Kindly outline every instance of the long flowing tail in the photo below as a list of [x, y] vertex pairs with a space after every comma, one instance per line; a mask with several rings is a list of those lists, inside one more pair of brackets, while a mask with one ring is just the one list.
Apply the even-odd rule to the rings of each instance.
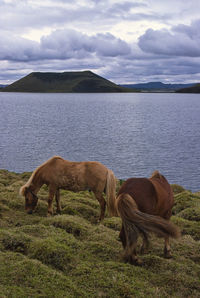
[[108, 213], [110, 216], [117, 216], [116, 205], [116, 178], [113, 172], [109, 168], [107, 173], [106, 190], [106, 197], [107, 201]]
[[116, 200], [116, 209], [122, 220], [128, 242], [130, 245], [137, 237], [139, 232], [143, 233], [143, 234], [152, 232], [153, 233], [160, 237], [164, 237], [169, 236], [173, 238], [177, 238], [180, 236], [180, 232], [178, 228], [173, 223], [158, 216], [156, 216], [145, 213], [139, 211], [136, 203], [133, 198], [129, 195], [123, 193], [118, 196]]

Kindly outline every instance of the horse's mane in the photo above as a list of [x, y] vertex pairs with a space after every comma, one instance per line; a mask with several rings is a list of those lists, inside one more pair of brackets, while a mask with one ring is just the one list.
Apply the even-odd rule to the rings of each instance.
[[28, 186], [29, 188], [31, 184], [33, 180], [33, 179], [38, 172], [39, 171], [48, 163], [52, 161], [54, 159], [63, 159], [59, 156], [54, 156], [52, 157], [46, 161], [34, 170], [28, 181], [20, 188], [19, 193], [20, 195], [24, 196], [25, 192], [25, 190]]

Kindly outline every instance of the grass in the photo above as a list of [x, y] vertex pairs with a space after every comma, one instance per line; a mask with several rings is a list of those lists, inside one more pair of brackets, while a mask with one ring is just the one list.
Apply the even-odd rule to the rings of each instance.
[[102, 223], [97, 222], [100, 211], [99, 204], [91, 193], [87, 192], [74, 193], [65, 191], [61, 192], [62, 215], [47, 216], [47, 188], [43, 187], [39, 193], [39, 203], [37, 211], [32, 215], [26, 214], [24, 208], [24, 199], [18, 195], [19, 189], [27, 180], [31, 173], [16, 174], [1, 169], [0, 177], [0, 297], [145, 297], [200, 297], [200, 193], [192, 193], [177, 185], [172, 185], [175, 196], [175, 205], [173, 209], [172, 221], [182, 229], [182, 237], [177, 241], [171, 241], [173, 259], [163, 259], [163, 240], [152, 236], [150, 249], [149, 253], [141, 257], [144, 263], [140, 268], [123, 262], [122, 255], [123, 249], [118, 237], [121, 224], [120, 218], [112, 218], [106, 217]]

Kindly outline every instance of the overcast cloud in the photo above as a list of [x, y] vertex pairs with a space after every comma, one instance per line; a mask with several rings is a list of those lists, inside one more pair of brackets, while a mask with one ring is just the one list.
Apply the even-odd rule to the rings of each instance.
[[200, 1], [192, 0], [170, 0], [166, 1], [154, 0], [123, 1], [119, 0], [80, 0], [76, 1], [52, 0], [0, 0], [0, 83], [10, 83], [34, 71], [67, 71], [90, 70], [116, 83], [134, 83], [154, 81], [161, 81], [165, 83], [181, 83], [200, 82]]

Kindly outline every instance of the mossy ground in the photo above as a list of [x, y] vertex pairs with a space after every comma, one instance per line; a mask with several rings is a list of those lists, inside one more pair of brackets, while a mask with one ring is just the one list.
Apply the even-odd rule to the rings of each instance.
[[123, 250], [118, 238], [121, 222], [120, 218], [110, 218], [106, 217], [102, 223], [97, 222], [100, 209], [98, 203], [92, 194], [88, 192], [74, 193], [65, 191], [61, 192], [62, 215], [47, 216], [46, 186], [42, 188], [39, 194], [39, 202], [37, 211], [32, 215], [26, 214], [24, 210], [24, 199], [18, 195], [19, 189], [28, 179], [29, 173], [18, 174], [0, 170], [0, 297], [145, 297], [200, 297], [200, 193], [193, 194], [176, 185], [173, 185], [176, 203], [173, 209], [173, 215], [172, 220], [183, 230], [183, 236], [178, 241], [171, 241], [173, 259], [163, 259], [163, 240], [152, 236], [149, 254], [142, 256], [143, 266], [139, 267], [124, 263], [122, 257]]

